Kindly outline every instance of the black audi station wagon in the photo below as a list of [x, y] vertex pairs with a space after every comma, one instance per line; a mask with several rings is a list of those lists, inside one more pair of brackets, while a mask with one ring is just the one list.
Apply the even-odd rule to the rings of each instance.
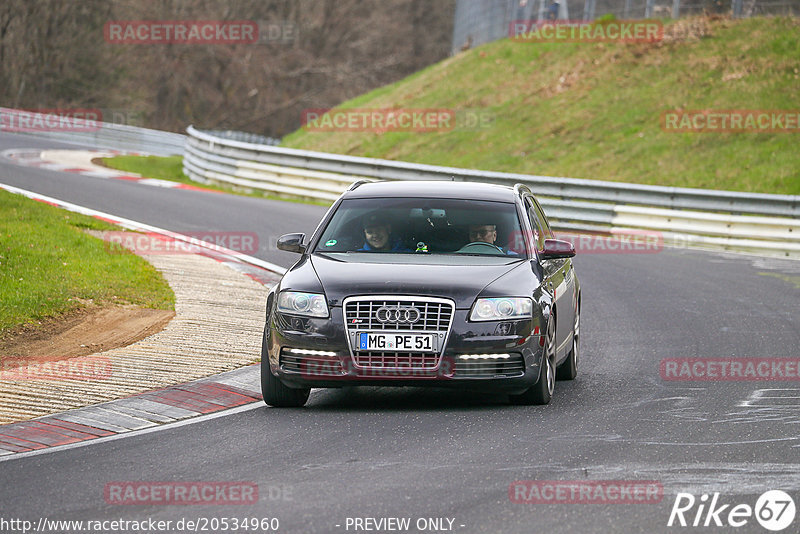
[[278, 248], [302, 255], [268, 294], [261, 367], [262, 390], [265, 404], [282, 407], [303, 406], [311, 389], [362, 385], [452, 387], [506, 393], [515, 404], [547, 404], [552, 399], [556, 378], [570, 380], [576, 377], [579, 355], [581, 293], [571, 260], [576, 253], [571, 243], [555, 239], [541, 207], [527, 185], [505, 186], [464, 181], [355, 182], [331, 207], [307, 243], [304, 234], [287, 234], [278, 239]]

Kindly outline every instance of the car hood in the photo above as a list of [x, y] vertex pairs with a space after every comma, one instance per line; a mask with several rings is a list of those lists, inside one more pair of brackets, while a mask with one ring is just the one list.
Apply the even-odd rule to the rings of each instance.
[[407, 294], [446, 297], [455, 301], [457, 308], [469, 308], [488, 285], [511, 271], [528, 266], [528, 261], [513, 258], [483, 257], [464, 257], [460, 258], [427, 256], [424, 263], [420, 263], [414, 258], [407, 255], [383, 254], [314, 254], [310, 261], [322, 285], [328, 300], [333, 306], [341, 306], [344, 298], [348, 296], [372, 294]]

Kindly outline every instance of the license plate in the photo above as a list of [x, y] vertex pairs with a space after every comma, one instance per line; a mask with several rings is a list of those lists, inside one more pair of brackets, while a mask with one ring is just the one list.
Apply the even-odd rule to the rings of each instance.
[[359, 334], [359, 349], [371, 351], [392, 351], [415, 352], [435, 352], [436, 348], [434, 344], [434, 336], [430, 334], [411, 334], [389, 333], [369, 333], [363, 332]]

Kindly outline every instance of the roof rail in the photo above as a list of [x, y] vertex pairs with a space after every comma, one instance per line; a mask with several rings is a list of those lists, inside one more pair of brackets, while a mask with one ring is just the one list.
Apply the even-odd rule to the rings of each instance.
[[356, 189], [358, 187], [363, 184], [369, 183], [373, 182], [371, 180], [361, 179], [363, 180], [359, 180], [352, 183], [347, 190], [347, 191], [351, 191]]
[[522, 192], [532, 193], [532, 192], [528, 186], [524, 184], [520, 183], [516, 183], [513, 188], [515, 194], [519, 195]]

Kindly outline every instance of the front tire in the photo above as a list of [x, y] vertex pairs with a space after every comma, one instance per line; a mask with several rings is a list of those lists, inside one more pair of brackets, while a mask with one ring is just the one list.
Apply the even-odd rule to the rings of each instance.
[[269, 358], [267, 350], [266, 334], [262, 341], [261, 384], [262, 394], [264, 403], [270, 406], [277, 407], [300, 407], [304, 406], [308, 399], [310, 394], [310, 388], [290, 388], [283, 383], [280, 379], [273, 375], [270, 369]]
[[580, 307], [576, 312], [574, 327], [573, 332], [572, 348], [565, 361], [557, 367], [557, 380], [574, 380], [577, 375], [579, 357], [580, 341]]
[[510, 404], [519, 405], [544, 405], [549, 404], [554, 391], [556, 370], [555, 367], [555, 325], [552, 319], [548, 323], [545, 348], [540, 367], [540, 374], [536, 384], [523, 393], [518, 395], [509, 395]]

